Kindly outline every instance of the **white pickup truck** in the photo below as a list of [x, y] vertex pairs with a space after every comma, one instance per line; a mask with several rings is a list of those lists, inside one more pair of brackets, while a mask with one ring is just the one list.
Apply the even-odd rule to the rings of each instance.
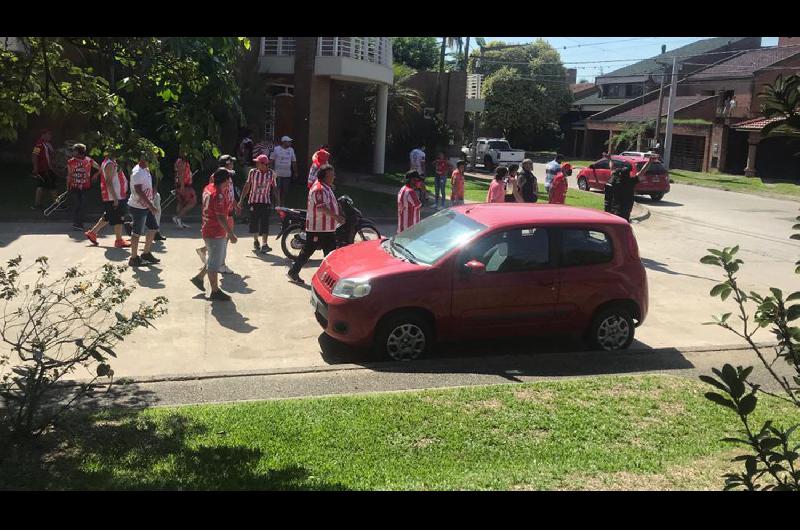
[[[525, 157], [525, 150], [520, 150], [512, 149], [506, 139], [502, 138], [485, 138], [481, 137], [476, 140], [477, 150], [477, 160], [483, 162], [486, 169], [492, 171], [498, 165], [508, 165], [514, 163], [520, 165]], [[462, 148], [462, 151], [468, 160], [472, 158], [472, 146]]]

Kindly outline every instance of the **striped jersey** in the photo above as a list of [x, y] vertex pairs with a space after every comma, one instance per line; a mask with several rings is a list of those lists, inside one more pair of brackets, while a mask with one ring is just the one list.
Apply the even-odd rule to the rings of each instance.
[[112, 165], [117, 170], [116, 174], [111, 178], [113, 188], [116, 194], [117, 199], [122, 200], [126, 200], [128, 189], [127, 180], [124, 173], [115, 160], [106, 157], [101, 164], [101, 172], [102, 172], [100, 180], [101, 184], [101, 192], [102, 200], [106, 202], [113, 201], [113, 197], [109, 193], [107, 186], [105, 174], [105, 170], [108, 165]]
[[185, 159], [179, 158], [175, 161], [174, 168], [176, 184], [181, 177], [184, 186], [192, 186], [192, 176], [191, 167], [189, 161]]
[[333, 191], [329, 186], [320, 181], [316, 181], [309, 191], [307, 206], [306, 232], [334, 232], [338, 224], [336, 218], [328, 214], [321, 211], [321, 207], [325, 207], [339, 215], [339, 206]]
[[420, 221], [420, 213], [422, 205], [416, 190], [412, 187], [408, 185], [402, 187], [397, 196], [398, 208], [398, 233], [404, 231]]
[[275, 182], [272, 170], [268, 169], [264, 172], [255, 168], [250, 170], [247, 181], [250, 185], [249, 200], [249, 204], [271, 204], [270, 194]]
[[83, 190], [91, 188], [90, 178], [94, 162], [89, 156], [82, 158], [70, 158], [67, 163], [67, 178], [70, 189], [78, 189]]

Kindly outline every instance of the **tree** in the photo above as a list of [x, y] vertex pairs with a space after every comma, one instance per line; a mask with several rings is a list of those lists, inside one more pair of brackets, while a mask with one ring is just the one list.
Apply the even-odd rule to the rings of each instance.
[[427, 70], [431, 70], [435, 67], [438, 56], [438, 45], [435, 37], [394, 37], [392, 42], [393, 60], [396, 63], [400, 63], [419, 71]]
[[796, 138], [800, 136], [800, 75], [791, 75], [785, 78], [781, 74], [773, 84], [768, 84], [760, 95], [763, 99], [762, 110], [766, 118], [773, 118], [777, 120], [766, 125], [762, 130], [762, 136], [780, 136]]

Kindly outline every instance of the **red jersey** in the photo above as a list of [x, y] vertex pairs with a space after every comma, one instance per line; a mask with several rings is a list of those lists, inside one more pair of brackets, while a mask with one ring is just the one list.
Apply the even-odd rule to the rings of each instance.
[[564, 204], [568, 186], [567, 180], [563, 173], [559, 171], [553, 179], [550, 186], [549, 195], [549, 204]]
[[247, 181], [250, 185], [249, 200], [249, 204], [271, 204], [270, 194], [275, 183], [273, 171], [268, 168], [265, 173], [255, 168], [250, 170]]
[[217, 215], [223, 215], [227, 217], [231, 207], [226, 195], [222, 190], [218, 190], [213, 183], [206, 186], [203, 191], [202, 202], [202, 224], [201, 231], [202, 237], [210, 239], [217, 239], [226, 237], [227, 233], [226, 229], [219, 222]]
[[[231, 181], [231, 185], [228, 187], [227, 198], [229, 202], [231, 211], [233, 210], [235, 201], [235, 197], [233, 184]], [[214, 184], [213, 172], [209, 177], [209, 184]]]
[[95, 163], [90, 157], [78, 158], [73, 158], [68, 159], [67, 166], [67, 179], [70, 189], [75, 189], [84, 190], [91, 188], [91, 181], [90, 181], [92, 169]]
[[307, 205], [306, 232], [332, 232], [336, 230], [338, 224], [336, 218], [328, 214], [321, 211], [321, 207], [325, 207], [338, 215], [339, 213], [339, 206], [333, 191], [329, 186], [318, 180], [314, 184], [309, 191]]
[[112, 163], [114, 167], [117, 171], [117, 174], [112, 179], [112, 185], [118, 199], [123, 201], [127, 196], [128, 189], [127, 180], [122, 169], [120, 169], [115, 160], [107, 158], [103, 160], [101, 167], [101, 172], [102, 172], [100, 180], [101, 184], [101, 192], [102, 200], [106, 202], [113, 201], [113, 197], [108, 192], [105, 174], [105, 167]]
[[180, 181], [178, 180], [182, 178], [183, 186], [192, 186], [192, 176], [191, 167], [189, 161], [179, 158], [175, 161], [174, 167], [176, 183]]
[[50, 168], [50, 162], [53, 152], [52, 144], [41, 139], [39, 139], [35, 145], [32, 152], [37, 158], [36, 168], [39, 174], [46, 174]]
[[446, 176], [450, 165], [447, 159], [442, 160], [438, 159], [433, 162], [434, 163], [436, 174], [439, 176]]
[[451, 201], [456, 200], [464, 201], [464, 175], [460, 171], [456, 170], [452, 172], [451, 179]]
[[397, 203], [398, 201], [398, 233], [404, 231], [420, 221], [420, 213], [422, 205], [415, 188], [406, 185], [402, 187], [398, 194]]

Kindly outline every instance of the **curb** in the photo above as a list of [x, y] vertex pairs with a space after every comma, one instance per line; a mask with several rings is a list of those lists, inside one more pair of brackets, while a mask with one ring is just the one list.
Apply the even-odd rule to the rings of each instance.
[[[283, 368], [175, 374], [170, 374], [155, 376], [141, 376], [121, 377], [113, 383], [117, 385], [139, 384], [233, 378], [292, 375], [354, 371], [368, 371], [376, 367], [387, 368], [398, 366], [412, 368], [416, 367], [421, 368], [435, 363], [459, 361], [466, 359], [473, 360], [480, 357], [471, 357], [467, 358], [431, 359], [418, 361], [413, 363], [373, 361], [362, 364], [347, 363], [332, 365], [323, 365], [295, 368]], [[668, 347], [660, 348], [640, 348], [624, 350], [616, 353], [623, 355], [659, 354], [677, 351], [681, 353], [702, 353], [724, 351], [738, 351], [751, 349], [749, 345], [735, 344], [737, 345], [717, 345], [677, 348]], [[70, 387], [88, 383], [91, 379], [78, 379], [80, 380], [64, 381], [63, 386]], [[571, 353], [585, 356], [603, 354], [609, 352], [595, 350], [570, 352]], [[776, 342], [756, 344], [761, 348], [778, 346]], [[510, 354], [505, 357], [516, 357], [520, 354]], [[499, 358], [504, 356], [495, 356]]]

